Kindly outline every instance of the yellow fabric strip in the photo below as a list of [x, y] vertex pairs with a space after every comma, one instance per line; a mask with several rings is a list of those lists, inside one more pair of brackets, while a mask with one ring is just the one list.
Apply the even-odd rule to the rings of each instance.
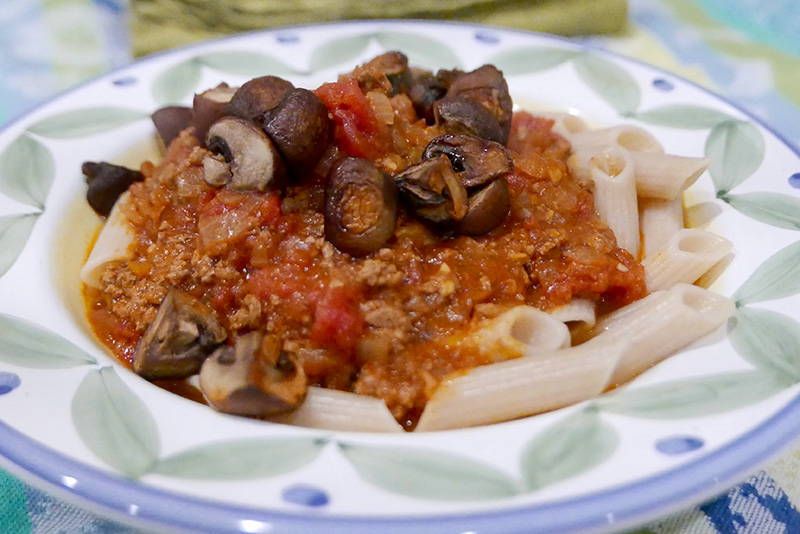
[[231, 0], [224, 2], [213, 0], [131, 0], [130, 5], [133, 55], [140, 56], [206, 39], [244, 31], [298, 24], [343, 20], [392, 18], [445, 20], [473, 22], [570, 36], [613, 33], [626, 27], [628, 14], [626, 0], [416, 0], [412, 2], [404, 0]]

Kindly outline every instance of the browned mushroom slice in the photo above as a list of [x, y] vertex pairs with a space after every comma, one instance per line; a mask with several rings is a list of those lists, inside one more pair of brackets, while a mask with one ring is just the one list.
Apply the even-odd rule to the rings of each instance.
[[168, 291], [159, 308], [155, 318], [149, 326], [140, 340], [134, 352], [132, 366], [136, 373], [149, 380], [174, 379], [184, 378], [197, 373], [200, 369], [203, 362], [228, 336], [211, 309], [184, 291], [173, 288]]
[[164, 148], [168, 147], [181, 131], [188, 127], [193, 125], [193, 113], [191, 108], [183, 106], [167, 106], [157, 110], [151, 115], [151, 119], [155, 127], [160, 141]]
[[426, 70], [414, 68], [410, 68], [410, 74], [411, 78], [410, 85], [407, 91], [407, 95], [411, 100], [419, 116], [425, 118], [428, 124], [433, 124], [435, 119], [433, 109], [433, 104], [438, 100], [444, 97], [452, 80], [455, 75], [455, 71], [440, 71], [436, 75]]
[[479, 103], [462, 97], [446, 97], [437, 101], [432, 105], [436, 123], [442, 125], [447, 133], [468, 135], [502, 143], [505, 137], [504, 132], [500, 126], [496, 116]]
[[300, 175], [314, 168], [326, 150], [333, 129], [326, 106], [314, 93], [306, 89], [291, 89], [277, 106], [258, 117], [257, 121], [275, 144], [294, 174]]
[[444, 155], [439, 155], [407, 168], [400, 174], [396, 176], [395, 181], [405, 201], [417, 217], [438, 225], [446, 224], [461, 220], [467, 212], [467, 192], [459, 176], [454, 170], [448, 157]]
[[252, 79], [241, 86], [232, 97], [226, 108], [226, 115], [237, 117], [246, 120], [251, 120], [278, 105], [287, 93], [295, 87], [292, 83], [279, 77], [268, 75]]
[[370, 161], [358, 158], [344, 158], [335, 164], [329, 172], [326, 191], [324, 221], [326, 239], [342, 251], [355, 256], [362, 256], [380, 249], [393, 235], [397, 219], [398, 205], [397, 189], [392, 178], [380, 170]]
[[443, 154], [449, 158], [455, 171], [461, 174], [461, 180], [463, 185], [468, 188], [485, 185], [512, 172], [514, 168], [512, 159], [505, 148], [499, 143], [467, 135], [445, 134], [433, 139], [426, 148], [423, 154], [423, 159], [431, 159]]
[[82, 171], [88, 185], [86, 197], [89, 204], [98, 215], [108, 216], [117, 200], [133, 183], [144, 179], [143, 175], [138, 171], [126, 167], [105, 162], [95, 162], [87, 161], [82, 164]]
[[204, 161], [205, 180], [212, 185], [220, 185], [225, 179], [232, 188], [243, 190], [263, 190], [279, 188], [285, 179], [285, 168], [282, 158], [268, 136], [253, 123], [234, 117], [224, 117], [210, 126], [206, 140], [207, 148], [214, 154], [223, 158], [230, 172], [229, 177], [220, 165], [220, 158], [208, 154]]
[[513, 103], [509, 92], [507, 83], [501, 71], [492, 65], [485, 65], [473, 71], [459, 74], [448, 87], [447, 97], [456, 96], [466, 98], [479, 103], [493, 114], [497, 119], [504, 136], [498, 142], [505, 145], [510, 134]]
[[237, 338], [233, 346], [222, 346], [204, 362], [199, 375], [199, 386], [208, 403], [217, 410], [230, 414], [254, 417], [264, 417], [289, 411], [298, 406], [305, 398], [307, 382], [302, 366], [289, 354], [281, 350], [280, 341], [275, 337], [256, 332], [252, 332]]
[[225, 115], [227, 106], [238, 88], [223, 83], [219, 85], [194, 96], [193, 103], [193, 124], [195, 128], [195, 134], [200, 142], [204, 143], [209, 127], [215, 122]]
[[468, 206], [466, 216], [455, 226], [455, 232], [462, 235], [477, 236], [485, 234], [501, 224], [508, 214], [510, 199], [508, 185], [505, 178], [500, 178], [470, 195], [468, 199]]
[[[407, 93], [412, 80], [407, 57], [403, 53], [396, 51], [390, 51], [377, 56], [364, 65], [355, 69], [354, 74], [364, 92], [389, 89], [391, 94]], [[385, 86], [388, 81], [388, 87]]]

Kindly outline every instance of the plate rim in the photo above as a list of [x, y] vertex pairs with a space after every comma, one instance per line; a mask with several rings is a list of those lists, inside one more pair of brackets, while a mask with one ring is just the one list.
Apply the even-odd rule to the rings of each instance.
[[[798, 392], [776, 412], [746, 433], [708, 453], [669, 470], [630, 483], [584, 495], [542, 503], [524, 504], [472, 513], [429, 513], [412, 516], [371, 516], [314, 514], [307, 508], [292, 512], [232, 504], [181, 494], [177, 491], [153, 487], [85, 464], [27, 436], [0, 419], [0, 463], [19, 478], [97, 513], [134, 526], [187, 529], [192, 532], [263, 532], [249, 529], [268, 525], [266, 532], [316, 533], [321, 525], [330, 533], [365, 531], [377, 528], [386, 533], [424, 532], [435, 526], [438, 532], [513, 532], [525, 521], [525, 533], [544, 533], [556, 528], [563, 532], [596, 532], [634, 526], [722, 493], [748, 473], [800, 440], [800, 418], [794, 417], [800, 410], [800, 396]], [[193, 43], [148, 55], [96, 76], [54, 95], [0, 127], [1, 135], [49, 105], [119, 73], [165, 57], [199, 48], [212, 48], [221, 43], [290, 31], [307, 31], [316, 27], [403, 26], [445, 25], [460, 28], [536, 37], [593, 52], [660, 73], [696, 89], [733, 108], [773, 136], [780, 143], [800, 159], [800, 148], [752, 112], [705, 86], [657, 66], [593, 44], [546, 33], [475, 23], [453, 21], [373, 19], [300, 24], [250, 31]], [[64, 482], [67, 473], [81, 474], [72, 488]], [[168, 513], [176, 506], [198, 513], [176, 515]], [[621, 510], [614, 510], [608, 505], [628, 496]], [[589, 513], [573, 517], [576, 508], [585, 508]], [[709, 474], [709, 480], [699, 478], [697, 472]], [[103, 493], [104, 486], [114, 490]]]

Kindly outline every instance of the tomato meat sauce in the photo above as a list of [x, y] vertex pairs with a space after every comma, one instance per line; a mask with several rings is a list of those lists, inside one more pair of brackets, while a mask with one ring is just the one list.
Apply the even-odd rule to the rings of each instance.
[[[645, 296], [644, 271], [635, 258], [617, 246], [614, 235], [596, 216], [591, 192], [571, 176], [565, 164], [570, 145], [552, 130], [552, 121], [524, 112], [513, 113], [505, 146], [514, 164], [506, 178], [509, 194], [508, 211], [498, 226], [482, 236], [458, 235], [419, 219], [401, 203], [393, 234], [383, 246], [366, 255], [348, 255], [326, 239], [324, 213], [326, 174], [338, 157], [350, 156], [368, 159], [393, 176], [419, 161], [429, 142], [447, 131], [440, 121], [423, 118], [408, 95], [393, 88], [386, 73], [363, 67], [314, 91], [327, 108], [333, 127], [331, 142], [315, 169], [278, 190], [240, 191], [210, 186], [204, 179], [203, 159], [208, 153], [190, 127], [172, 142], [161, 164], [142, 164], [144, 180], [129, 187], [130, 199], [122, 210], [137, 232], [132, 260], [115, 262], [105, 271], [100, 288], [85, 287], [89, 321], [99, 339], [128, 367], [137, 345], [170, 287], [179, 288], [211, 307], [231, 338], [257, 329], [278, 337], [284, 350], [299, 360], [310, 384], [382, 398], [397, 420], [411, 429], [437, 385], [449, 375], [492, 362], [493, 357], [462, 341], [472, 331], [508, 309], [524, 303], [548, 311], [578, 298], [597, 301], [600, 310], [611, 310]], [[181, 380], [160, 384], [198, 401], [203, 397]]]

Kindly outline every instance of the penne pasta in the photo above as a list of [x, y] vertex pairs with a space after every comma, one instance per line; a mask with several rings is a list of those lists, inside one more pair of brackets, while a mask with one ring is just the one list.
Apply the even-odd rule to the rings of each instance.
[[467, 342], [477, 345], [481, 351], [499, 361], [517, 358], [527, 355], [545, 354], [569, 346], [571, 341], [569, 329], [562, 321], [532, 306], [516, 306], [491, 321], [469, 337]]
[[100, 280], [105, 268], [110, 262], [128, 259], [132, 256], [132, 246], [135, 241], [135, 232], [128, 220], [123, 214], [120, 208], [129, 199], [129, 192], [124, 192], [114, 205], [96, 241], [86, 262], [80, 272], [80, 280], [88, 286], [100, 287]]
[[628, 251], [634, 258], [638, 257], [640, 242], [638, 202], [636, 193], [633, 164], [628, 151], [619, 147], [610, 147], [596, 154], [591, 160], [589, 168], [591, 181], [594, 187], [595, 209], [603, 222], [609, 226], [616, 236], [618, 245]]
[[733, 245], [730, 241], [710, 232], [700, 229], [681, 229], [675, 233], [671, 237], [657, 253], [644, 259], [642, 263], [645, 269], [647, 291], [657, 291], [668, 288], [677, 283], [693, 283], [712, 267], [731, 253]]
[[616, 386], [627, 381], [722, 325], [734, 313], [735, 305], [732, 300], [705, 289], [688, 284], [679, 283], [669, 289], [652, 293], [646, 297], [600, 319], [587, 336], [591, 338], [583, 344], [588, 347], [597, 346], [602, 347], [621, 342], [625, 348], [611, 379], [611, 384]]
[[672, 236], [684, 227], [683, 208], [683, 200], [682, 195], [672, 200], [667, 200], [652, 198], [640, 198], [638, 203], [639, 209], [640, 230], [644, 249], [643, 254], [645, 258], [655, 255], [668, 241]]
[[704, 158], [687, 157], [669, 154], [639, 152], [631, 151], [630, 155], [634, 164], [637, 195], [643, 197], [670, 200], [678, 198], [682, 191], [691, 186], [708, 167], [708, 160]]
[[346, 392], [315, 387], [309, 387], [304, 401], [298, 408], [291, 412], [269, 418], [273, 422], [320, 429], [331, 430], [367, 432], [403, 432], [401, 425], [397, 422], [381, 399]]
[[622, 125], [613, 127], [593, 130], [578, 131], [567, 136], [575, 153], [587, 149], [598, 151], [608, 147], [617, 146], [630, 151], [653, 153], [664, 153], [663, 147], [655, 137], [644, 129], [630, 125]]
[[545, 113], [541, 115], [554, 121], [552, 131], [567, 139], [575, 133], [587, 131], [588, 127], [582, 119], [575, 115], [567, 113]]
[[574, 299], [568, 304], [556, 308], [550, 312], [552, 317], [564, 323], [581, 323], [583, 327], [590, 327], [594, 326], [596, 319], [596, 315], [595, 305], [593, 301], [586, 299]]
[[596, 345], [575, 347], [549, 352], [546, 357], [536, 358], [526, 357], [476, 368], [466, 374], [453, 377], [442, 383], [428, 402], [416, 428], [419, 432], [489, 424], [535, 414], [563, 407], [592, 398], [602, 393], [606, 387], [622, 353], [622, 345], [611, 345], [605, 346]]

